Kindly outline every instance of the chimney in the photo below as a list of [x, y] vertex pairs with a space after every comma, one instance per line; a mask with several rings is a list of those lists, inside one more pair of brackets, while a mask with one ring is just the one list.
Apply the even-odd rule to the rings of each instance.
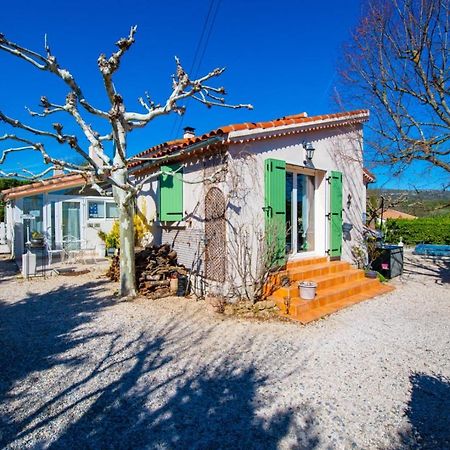
[[61, 167], [57, 166], [56, 165], [53, 169], [53, 177], [64, 175], [64, 171]]
[[195, 128], [187, 126], [188, 127], [184, 127], [183, 132], [184, 130], [183, 138], [186, 139], [195, 137]]

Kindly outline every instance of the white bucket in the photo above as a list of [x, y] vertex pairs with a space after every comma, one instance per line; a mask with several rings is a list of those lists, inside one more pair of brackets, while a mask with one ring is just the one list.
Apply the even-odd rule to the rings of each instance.
[[298, 284], [300, 297], [305, 300], [312, 300], [314, 299], [316, 295], [317, 283], [316, 283], [312, 281], [303, 281]]
[[106, 245], [103, 243], [97, 243], [96, 248], [96, 253], [98, 257], [103, 258], [105, 257], [106, 251]]

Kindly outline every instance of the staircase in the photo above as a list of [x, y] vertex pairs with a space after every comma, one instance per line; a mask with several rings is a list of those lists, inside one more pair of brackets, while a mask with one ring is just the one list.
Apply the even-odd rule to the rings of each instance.
[[[283, 279], [288, 277], [290, 286], [277, 288], [268, 298], [277, 304], [282, 314], [305, 324], [323, 317], [344, 308], [376, 296], [392, 291], [393, 287], [381, 283], [376, 279], [365, 278], [364, 270], [355, 269], [350, 263], [342, 261], [329, 261], [327, 257], [318, 257], [288, 262], [285, 271], [277, 275], [276, 283], [279, 287]], [[298, 282], [307, 280], [317, 282], [317, 292], [314, 300], [304, 300], [299, 297]]]

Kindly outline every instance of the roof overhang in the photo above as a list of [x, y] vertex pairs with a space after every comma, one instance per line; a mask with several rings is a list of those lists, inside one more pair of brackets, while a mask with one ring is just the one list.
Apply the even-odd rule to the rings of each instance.
[[71, 188], [79, 186], [83, 186], [86, 182], [85, 178], [79, 174], [70, 174], [68, 175], [60, 176], [42, 180], [31, 184], [16, 187], [5, 190], [0, 193], [0, 197], [4, 200], [7, 201], [21, 198], [40, 194], [63, 189]]

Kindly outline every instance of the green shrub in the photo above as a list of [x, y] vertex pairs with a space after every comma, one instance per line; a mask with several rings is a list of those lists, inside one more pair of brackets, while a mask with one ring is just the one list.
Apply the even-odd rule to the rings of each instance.
[[405, 245], [414, 245], [422, 243], [450, 245], [450, 215], [445, 216], [441, 216], [425, 217], [412, 220], [402, 219], [391, 219], [387, 220], [387, 231], [385, 241], [391, 243], [398, 243], [401, 239]]

